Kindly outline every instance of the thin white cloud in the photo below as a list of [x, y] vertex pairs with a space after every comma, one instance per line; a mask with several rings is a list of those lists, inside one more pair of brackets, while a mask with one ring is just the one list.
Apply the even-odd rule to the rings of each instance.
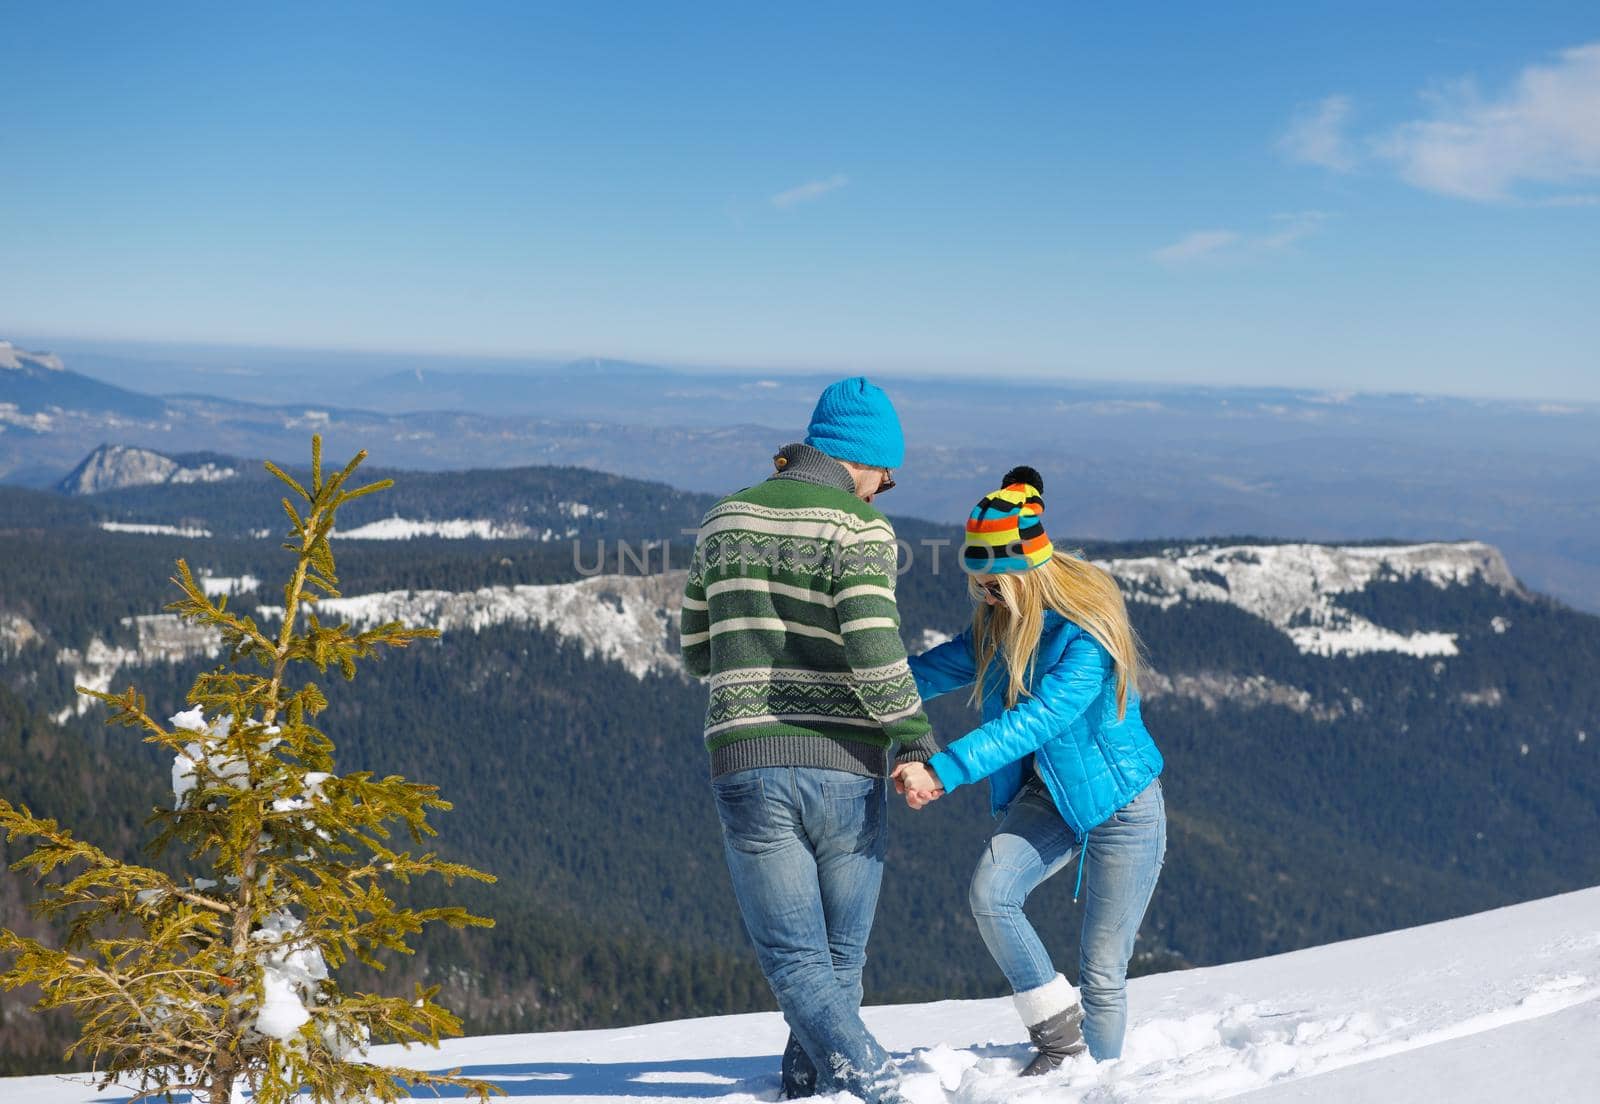
[[1600, 179], [1600, 42], [1562, 51], [1554, 64], [1525, 67], [1506, 95], [1485, 101], [1469, 82], [1434, 96], [1433, 117], [1404, 124], [1383, 144], [1382, 153], [1398, 163], [1403, 179], [1424, 189], [1476, 200], [1512, 199], [1515, 186], [1522, 183], [1563, 186]]
[[1588, 206], [1593, 204], [1592, 191], [1565, 192], [1600, 182], [1600, 41], [1560, 51], [1552, 62], [1526, 66], [1500, 95], [1484, 96], [1470, 79], [1427, 92], [1428, 114], [1385, 131], [1354, 139], [1345, 132], [1351, 105], [1346, 96], [1331, 96], [1296, 115], [1278, 148], [1291, 159], [1348, 173], [1362, 163], [1388, 164], [1411, 186], [1439, 194], [1481, 202], [1515, 202], [1541, 206]]
[[1317, 233], [1325, 222], [1332, 217], [1328, 212], [1311, 210], [1299, 212], [1275, 214], [1271, 217], [1277, 228], [1271, 232], [1254, 239], [1253, 244], [1262, 249], [1272, 251], [1287, 249], [1300, 241]]
[[1055, 405], [1055, 410], [1064, 413], [1084, 413], [1097, 416], [1114, 416], [1160, 412], [1166, 408], [1158, 401], [1118, 400], [1072, 401], [1058, 400]]
[[1287, 130], [1279, 139], [1278, 147], [1290, 160], [1319, 166], [1341, 172], [1349, 172], [1355, 168], [1358, 160], [1350, 145], [1346, 130], [1352, 106], [1352, 100], [1347, 95], [1330, 95], [1315, 103], [1301, 108], [1292, 120]]
[[1230, 229], [1216, 229], [1191, 232], [1173, 243], [1155, 251], [1152, 255], [1160, 263], [1176, 266], [1201, 261], [1236, 260], [1285, 251], [1304, 239], [1318, 232], [1324, 223], [1333, 216], [1326, 211], [1308, 211], [1276, 214], [1270, 217], [1274, 227], [1269, 231], [1257, 233], [1243, 233]]
[[1155, 251], [1153, 255], [1159, 261], [1169, 264], [1181, 264], [1214, 255], [1237, 242], [1240, 236], [1232, 230], [1204, 230], [1191, 232], [1176, 242]]
[[1534, 201], [1532, 205], [1546, 207], [1583, 207], [1600, 206], [1600, 194], [1587, 193], [1585, 194], [1573, 194], [1550, 196]]
[[849, 178], [839, 173], [825, 179], [807, 182], [774, 195], [770, 199], [771, 205], [781, 210], [788, 209], [798, 205], [814, 201], [847, 185]]

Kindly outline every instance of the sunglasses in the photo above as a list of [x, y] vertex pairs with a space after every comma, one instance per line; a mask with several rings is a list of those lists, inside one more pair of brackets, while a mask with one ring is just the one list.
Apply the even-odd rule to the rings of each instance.
[[999, 583], [990, 581], [978, 584], [979, 588], [987, 595], [998, 600], [1003, 600], [1004, 597], [1003, 592]]
[[874, 493], [881, 494], [895, 487], [896, 483], [893, 477], [892, 471], [888, 469], [882, 469], [882, 479], [877, 489]]

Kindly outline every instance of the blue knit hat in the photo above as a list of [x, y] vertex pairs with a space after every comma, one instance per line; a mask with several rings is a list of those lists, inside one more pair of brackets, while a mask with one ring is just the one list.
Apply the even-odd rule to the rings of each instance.
[[886, 393], [863, 377], [854, 377], [831, 384], [819, 398], [809, 424], [805, 443], [837, 459], [850, 461], [870, 467], [895, 468], [903, 464], [905, 447], [903, 432], [897, 415]]

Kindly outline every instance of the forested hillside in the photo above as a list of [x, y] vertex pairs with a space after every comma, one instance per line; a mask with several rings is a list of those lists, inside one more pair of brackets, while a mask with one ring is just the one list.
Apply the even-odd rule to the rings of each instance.
[[[1600, 731], [1600, 621], [1521, 591], [1484, 553], [1453, 548], [1327, 552], [1338, 564], [1378, 561], [1369, 578], [1307, 585], [1307, 608], [1263, 616], [1230, 565], [1189, 567], [1169, 593], [1140, 575], [1181, 563], [1185, 550], [1152, 543], [1087, 547], [1124, 576], [1151, 664], [1145, 715], [1166, 756], [1171, 838], [1166, 869], [1142, 935], [1135, 970], [1233, 960], [1411, 924], [1600, 882], [1594, 732]], [[463, 474], [406, 499], [408, 476], [359, 525], [406, 505], [410, 519], [536, 517], [594, 526], [575, 539], [346, 540], [338, 547], [344, 593], [474, 592], [471, 621], [369, 668], [356, 684], [335, 687], [323, 725], [338, 743], [340, 768], [392, 771], [437, 784], [457, 808], [439, 819], [444, 848], [500, 875], [499, 886], [458, 892], [500, 921], [494, 932], [436, 935], [383, 982], [392, 988], [414, 973], [441, 982], [476, 1031], [600, 1025], [771, 1006], [743, 939], [724, 871], [698, 734], [705, 693], [671, 666], [671, 589], [613, 582], [581, 591], [579, 561], [615, 573], [641, 570], [616, 554], [616, 540], [671, 540], [709, 501], [654, 486], [559, 469]], [[276, 541], [247, 534], [277, 525], [263, 487], [222, 483], [133, 488], [80, 499], [13, 490], [0, 498], [0, 792], [124, 849], [136, 845], [143, 813], [165, 799], [169, 765], [74, 701], [72, 682], [100, 676], [177, 710], [205, 648], [152, 616], [173, 594], [166, 580], [180, 554], [238, 604], [271, 606], [278, 583]], [[874, 1001], [995, 994], [1003, 987], [965, 912], [965, 878], [989, 828], [986, 793], [973, 786], [917, 815], [895, 808], [890, 862], [866, 980]], [[962, 626], [970, 609], [948, 555], [938, 575], [918, 558], [900, 582], [905, 638], [914, 651]], [[5, 1031], [11, 1071], [50, 1067], [55, 1042], [7, 997]], [[1060, 878], [1029, 905], [1071, 974], [1077, 913]], [[208, 529], [211, 539], [122, 533], [96, 528], [112, 506], [124, 516]], [[1354, 632], [1421, 651], [1306, 651], [1305, 632]], [[975, 720], [957, 695], [930, 707], [941, 738], [959, 737]], [[18, 922], [26, 883], [0, 880], [5, 923]], [[913, 548], [952, 531], [909, 520], [898, 527]], [[649, 570], [681, 568], [688, 551], [681, 537]], [[1267, 571], [1269, 545], [1232, 542]]]

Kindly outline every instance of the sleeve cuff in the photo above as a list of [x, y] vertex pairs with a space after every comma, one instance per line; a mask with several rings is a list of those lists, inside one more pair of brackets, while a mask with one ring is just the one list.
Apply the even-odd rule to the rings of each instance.
[[939, 753], [939, 746], [931, 730], [910, 744], [902, 745], [895, 756], [895, 765], [913, 762], [927, 763], [934, 755]]
[[966, 782], [958, 761], [947, 752], [941, 751], [926, 760], [928, 767], [932, 770], [947, 793], [953, 790]]

